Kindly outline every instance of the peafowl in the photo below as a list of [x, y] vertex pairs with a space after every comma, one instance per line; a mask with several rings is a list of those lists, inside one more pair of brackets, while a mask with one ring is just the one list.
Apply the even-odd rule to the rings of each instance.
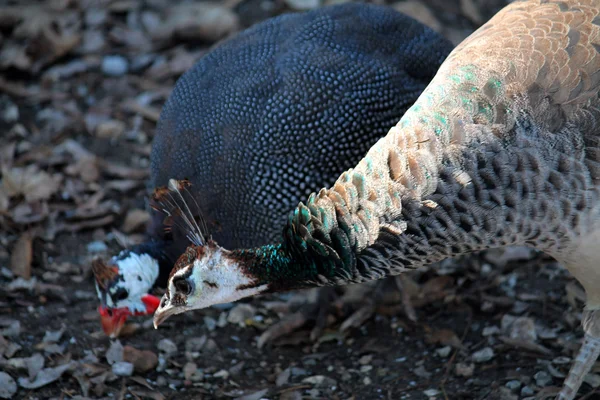
[[[282, 241], [252, 248], [227, 250], [195, 230], [194, 243], [177, 261], [154, 319], [155, 327], [174, 314], [263, 293], [323, 285], [340, 285], [379, 279], [464, 253], [512, 245], [528, 245], [555, 258], [564, 265], [584, 287], [587, 297], [583, 318], [584, 341], [557, 399], [573, 399], [600, 351], [600, 133], [600, 0], [529, 0], [512, 2], [463, 42], [447, 58], [426, 90], [384, 138], [378, 140], [355, 167], [343, 173], [331, 187], [312, 194], [292, 211], [284, 227]], [[175, 195], [181, 183], [172, 182], [168, 186]]]
[[[260, 246], [278, 239], [289, 209], [322, 185], [332, 185], [340, 171], [355, 165], [366, 151], [397, 121], [423, 90], [452, 48], [449, 42], [422, 24], [388, 7], [363, 4], [342, 4], [304, 13], [288, 14], [265, 21], [216, 46], [179, 79], [161, 114], [151, 156], [151, 187], [165, 185], [169, 178], [187, 178], [192, 182], [199, 209], [216, 241], [230, 248]], [[154, 212], [148, 241], [122, 252], [107, 262], [97, 261], [93, 264], [104, 332], [117, 337], [128, 315], [142, 315], [154, 312], [160, 300], [150, 293], [153, 286], [164, 287], [173, 264], [189, 243], [184, 232], [175, 228], [167, 234], [160, 212]]]

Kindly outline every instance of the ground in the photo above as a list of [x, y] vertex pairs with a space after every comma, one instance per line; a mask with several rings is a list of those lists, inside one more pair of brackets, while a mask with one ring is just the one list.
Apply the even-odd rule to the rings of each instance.
[[[315, 343], [308, 340], [309, 328], [258, 349], [257, 337], [285, 314], [273, 311], [277, 302], [291, 295], [267, 296], [228, 306], [194, 312], [172, 318], [155, 331], [148, 318], [138, 317], [127, 327], [129, 334], [112, 341], [101, 332], [90, 268], [92, 257], [112, 255], [122, 247], [140, 240], [147, 217], [145, 184], [151, 139], [160, 108], [177, 78], [216, 41], [261, 20], [300, 7], [317, 7], [322, 1], [298, 0], [228, 0], [217, 4], [159, 1], [59, 0], [42, 2], [13, 1], [0, 8], [0, 351], [0, 397], [20, 399], [85, 398], [209, 399], [213, 398], [266, 399], [512, 399], [555, 394], [581, 339], [580, 320], [584, 294], [572, 277], [552, 260], [523, 248], [483, 253], [448, 261], [408, 276], [404, 284], [416, 309], [417, 321], [411, 322], [404, 314], [396, 296], [358, 327], [340, 330], [340, 321], [334, 321]], [[504, 0], [432, 0], [387, 3], [416, 17], [457, 43], [502, 7]], [[591, 373], [580, 393], [583, 399], [600, 399], [594, 388], [600, 386], [600, 375]], [[120, 363], [123, 358], [136, 364], [132, 376], [118, 376]]]

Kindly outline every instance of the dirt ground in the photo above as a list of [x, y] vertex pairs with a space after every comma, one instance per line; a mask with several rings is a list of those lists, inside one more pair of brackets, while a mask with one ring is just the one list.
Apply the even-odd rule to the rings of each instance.
[[[445, 262], [406, 277], [404, 285], [416, 310], [417, 322], [406, 317], [397, 295], [390, 297], [371, 314], [361, 307], [351, 320], [365, 321], [347, 329], [341, 322], [357, 309], [344, 313], [314, 342], [309, 340], [310, 326], [259, 349], [256, 342], [261, 333], [287, 313], [275, 311], [292, 294], [272, 295], [174, 317], [154, 331], [149, 318], [132, 319], [127, 336], [111, 341], [101, 332], [90, 268], [92, 257], [112, 255], [122, 247], [142, 240], [146, 213], [149, 150], [160, 109], [175, 82], [215, 41], [269, 17], [300, 8], [309, 8], [341, 1], [295, 0], [231, 0], [209, 3], [157, 0], [54, 0], [41, 2], [4, 0], [0, 10], [0, 398], [31, 399], [213, 399], [491, 399], [548, 398], [555, 393], [581, 340], [580, 317], [585, 294], [569, 274], [552, 260], [523, 248], [487, 252]], [[457, 43], [504, 6], [505, 0], [435, 0], [382, 2], [415, 16]], [[600, 399], [600, 368], [589, 375], [580, 393], [581, 399]], [[119, 372], [114, 364], [123, 359], [136, 365], [133, 374]]]

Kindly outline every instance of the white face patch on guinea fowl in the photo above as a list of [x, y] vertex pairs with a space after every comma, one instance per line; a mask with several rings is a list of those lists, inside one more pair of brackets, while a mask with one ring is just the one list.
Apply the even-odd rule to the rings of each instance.
[[[118, 274], [115, 279], [115, 283], [110, 286], [106, 298], [106, 306], [109, 308], [128, 308], [132, 313], [146, 311], [146, 306], [142, 301], [142, 296], [146, 295], [153, 286], [159, 274], [159, 265], [157, 260], [151, 256], [145, 253], [141, 254], [130, 252], [123, 258], [124, 251], [110, 261], [119, 268]], [[117, 301], [117, 292], [125, 290], [128, 295], [123, 299]], [[97, 286], [98, 296], [102, 299], [99, 288]]]

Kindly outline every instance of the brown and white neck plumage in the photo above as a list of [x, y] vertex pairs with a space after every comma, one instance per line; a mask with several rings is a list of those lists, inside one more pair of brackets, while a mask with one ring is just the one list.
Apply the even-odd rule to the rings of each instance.
[[[522, 243], [552, 255], [567, 266], [587, 290], [587, 313], [600, 314], [600, 257], [596, 250], [600, 229], [600, 99], [600, 0], [536, 1], [514, 1], [461, 44], [450, 54], [429, 86], [396, 126], [372, 147], [356, 167], [344, 173], [330, 189], [323, 189], [295, 209], [284, 229], [282, 242], [256, 249], [206, 253], [191, 265], [187, 303], [180, 305], [182, 311], [211, 305], [211, 301], [194, 292], [193, 284], [205, 278], [202, 273], [194, 274], [195, 266], [212, 265], [223, 270], [222, 281], [233, 280], [234, 276], [247, 276], [250, 285], [239, 287], [227, 298], [242, 297], [244, 289], [284, 290], [308, 286], [344, 284], [376, 279], [467, 252]], [[573, 398], [600, 342], [592, 328], [586, 328], [586, 345], [559, 398]], [[168, 308], [173, 315], [175, 294], [169, 294], [155, 315], [155, 321], [161, 322]]]

